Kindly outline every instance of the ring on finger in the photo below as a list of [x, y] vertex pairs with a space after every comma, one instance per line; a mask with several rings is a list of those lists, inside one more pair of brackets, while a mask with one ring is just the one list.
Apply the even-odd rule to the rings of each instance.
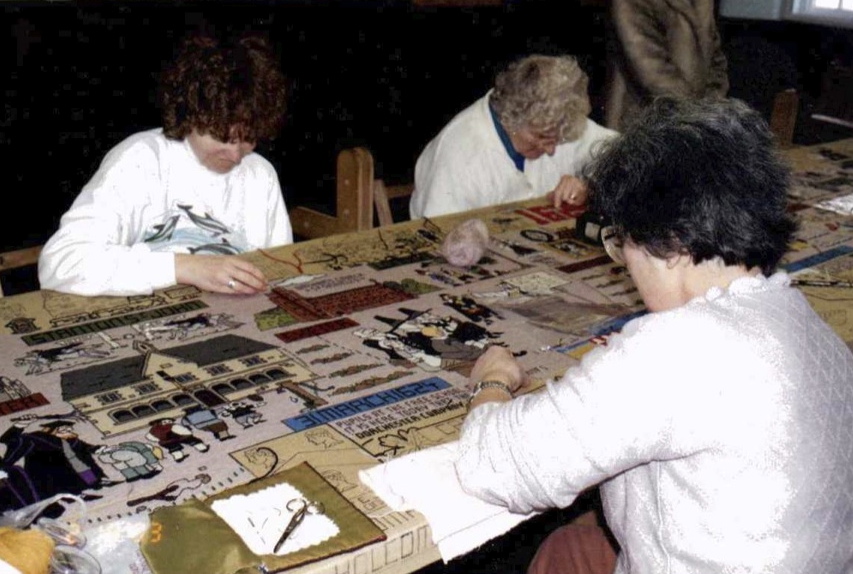
[[234, 289], [236, 288], [236, 282], [234, 279], [230, 279], [227, 284], [228, 287], [233, 290]]

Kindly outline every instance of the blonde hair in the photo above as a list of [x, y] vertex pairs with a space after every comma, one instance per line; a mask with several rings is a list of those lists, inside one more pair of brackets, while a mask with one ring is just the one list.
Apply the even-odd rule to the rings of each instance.
[[490, 103], [506, 131], [528, 128], [541, 131], [556, 130], [560, 143], [578, 139], [583, 133], [591, 107], [588, 94], [588, 77], [573, 56], [530, 55], [511, 64], [497, 76]]

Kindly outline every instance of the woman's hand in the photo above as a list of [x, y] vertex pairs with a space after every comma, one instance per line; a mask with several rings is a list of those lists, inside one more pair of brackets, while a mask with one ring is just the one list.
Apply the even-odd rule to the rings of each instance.
[[255, 265], [235, 256], [175, 254], [175, 261], [176, 279], [178, 283], [193, 285], [205, 291], [229, 294], [254, 294], [265, 291], [268, 287], [268, 283], [262, 272]]
[[471, 387], [479, 381], [489, 380], [494, 381], [499, 381], [507, 385], [509, 389], [513, 393], [527, 384], [526, 376], [520, 364], [507, 348], [499, 346], [491, 346], [477, 360], [470, 374]]
[[553, 204], [554, 208], [560, 208], [564, 203], [573, 206], [583, 205], [586, 202], [588, 193], [586, 183], [574, 176], [570, 175], [563, 175], [554, 190], [547, 194], [548, 200]]

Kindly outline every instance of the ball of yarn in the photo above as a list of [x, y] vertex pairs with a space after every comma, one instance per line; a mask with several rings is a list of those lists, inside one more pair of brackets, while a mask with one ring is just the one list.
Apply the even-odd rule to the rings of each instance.
[[0, 559], [24, 574], [47, 574], [50, 569], [50, 560], [54, 547], [54, 541], [45, 533], [35, 529], [21, 530], [14, 528], [0, 527]]
[[445, 238], [441, 247], [441, 253], [450, 264], [460, 267], [468, 267], [474, 265], [483, 257], [489, 242], [489, 233], [486, 224], [478, 219], [471, 219], [464, 222], [451, 231]]

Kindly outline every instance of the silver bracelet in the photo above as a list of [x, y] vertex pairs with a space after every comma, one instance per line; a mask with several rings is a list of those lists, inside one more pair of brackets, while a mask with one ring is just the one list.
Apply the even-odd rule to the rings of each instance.
[[467, 404], [468, 408], [470, 408], [471, 403], [479, 392], [487, 388], [496, 388], [504, 391], [510, 398], [514, 397], [512, 391], [506, 383], [496, 380], [482, 380], [474, 385], [469, 396]]

